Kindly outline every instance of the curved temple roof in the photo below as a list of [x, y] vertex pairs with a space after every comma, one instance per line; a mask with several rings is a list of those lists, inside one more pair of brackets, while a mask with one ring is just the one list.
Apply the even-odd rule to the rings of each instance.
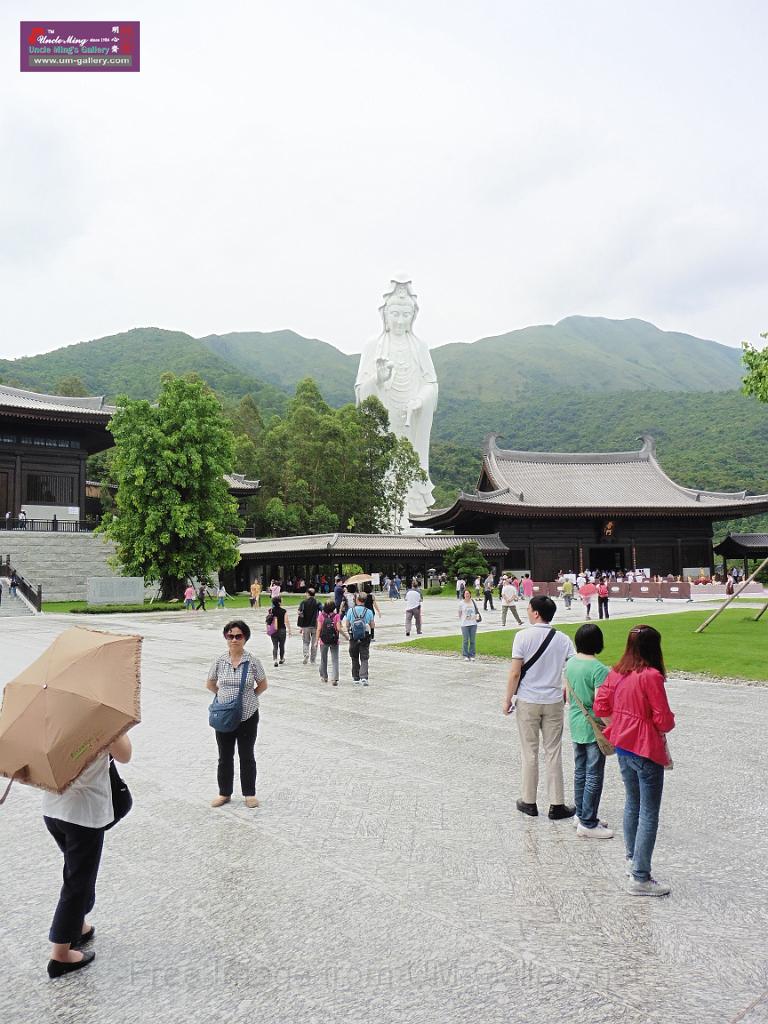
[[0, 408], [30, 413], [60, 413], [93, 414], [105, 422], [115, 413], [116, 407], [106, 404], [103, 396], [91, 397], [76, 397], [52, 395], [29, 391], [0, 384]]
[[668, 477], [657, 460], [654, 439], [644, 434], [642, 449], [628, 452], [576, 453], [524, 452], [498, 448], [497, 434], [490, 434], [485, 438], [480, 479], [475, 492], [462, 492], [451, 508], [435, 510], [411, 520], [420, 525], [445, 526], [463, 510], [502, 515], [635, 515], [696, 515], [716, 519], [755, 514], [768, 510], [768, 495], [747, 496], [746, 492], [719, 492], [683, 487]]

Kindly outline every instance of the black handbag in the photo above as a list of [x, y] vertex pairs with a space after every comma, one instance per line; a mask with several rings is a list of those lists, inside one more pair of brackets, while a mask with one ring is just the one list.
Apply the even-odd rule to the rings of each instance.
[[114, 758], [110, 755], [109, 764], [109, 773], [113, 807], [114, 819], [104, 830], [110, 829], [127, 815], [132, 808], [133, 802], [129, 788], [118, 772], [115, 763]]

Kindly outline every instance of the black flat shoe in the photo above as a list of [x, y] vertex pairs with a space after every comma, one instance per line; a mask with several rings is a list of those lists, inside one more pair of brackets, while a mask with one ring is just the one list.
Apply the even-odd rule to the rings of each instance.
[[91, 926], [87, 932], [80, 935], [80, 937], [71, 944], [71, 949], [80, 949], [85, 945], [89, 943], [94, 939], [95, 933], [95, 927]]
[[516, 806], [519, 811], [530, 816], [538, 816], [538, 809], [536, 803], [527, 803], [519, 799], [516, 802]]
[[572, 818], [575, 814], [575, 806], [562, 805], [550, 805], [548, 817], [553, 820], [558, 820]]
[[53, 960], [49, 960], [47, 971], [49, 978], [53, 979], [58, 978], [78, 970], [86, 966], [93, 961], [96, 955], [94, 951], [83, 952], [83, 959], [75, 962], [64, 962]]

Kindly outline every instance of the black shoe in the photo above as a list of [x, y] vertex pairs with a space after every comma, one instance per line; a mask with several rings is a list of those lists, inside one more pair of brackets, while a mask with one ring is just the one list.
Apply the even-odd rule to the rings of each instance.
[[548, 817], [553, 820], [567, 819], [575, 816], [576, 807], [562, 804], [560, 805], [550, 805]]
[[96, 955], [94, 951], [83, 952], [83, 959], [76, 962], [64, 962], [53, 960], [49, 960], [47, 971], [49, 978], [54, 979], [78, 970], [84, 967], [93, 961]]
[[516, 806], [519, 811], [530, 816], [538, 816], [538, 809], [536, 803], [527, 803], [519, 799], [516, 802]]
[[91, 942], [95, 936], [95, 927], [91, 926], [87, 932], [82, 934], [73, 942], [71, 944], [71, 949], [80, 949], [85, 945]]

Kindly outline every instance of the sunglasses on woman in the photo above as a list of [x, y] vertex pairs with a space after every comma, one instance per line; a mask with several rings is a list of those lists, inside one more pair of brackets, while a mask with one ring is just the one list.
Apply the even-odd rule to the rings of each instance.
[[230, 633], [232, 632], [226, 634], [226, 638], [235, 640], [240, 639], [244, 639], [244, 633]]

